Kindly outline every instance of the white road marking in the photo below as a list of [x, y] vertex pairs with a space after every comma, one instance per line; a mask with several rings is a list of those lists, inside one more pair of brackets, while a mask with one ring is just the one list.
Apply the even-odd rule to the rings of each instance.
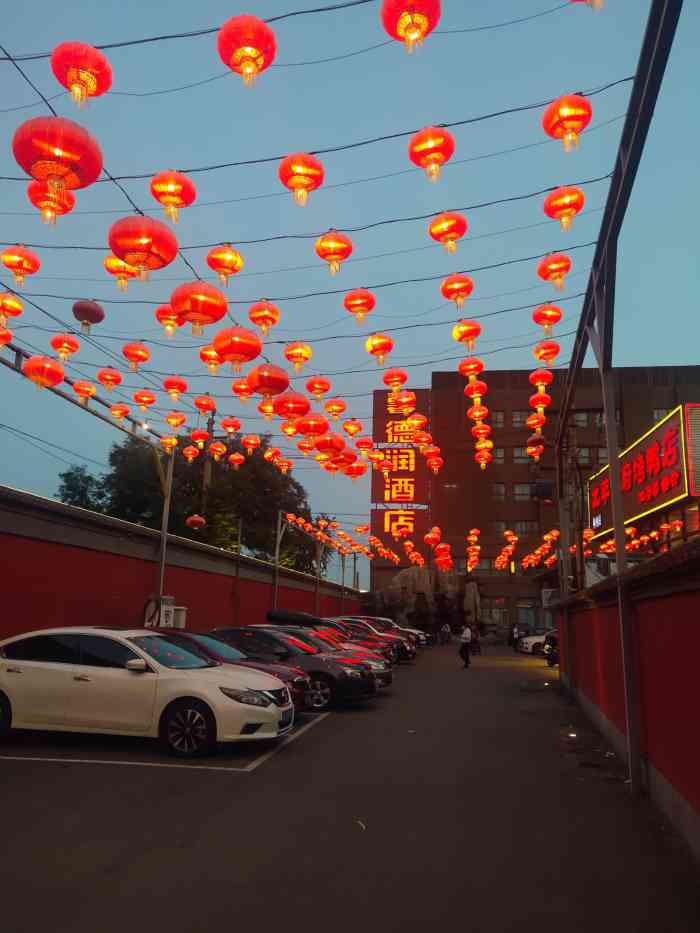
[[273, 748], [256, 759], [243, 769], [247, 772], [251, 772], [278, 753], [282, 748], [296, 740], [304, 733], [330, 715], [330, 712], [326, 712], [319, 715], [286, 738]]

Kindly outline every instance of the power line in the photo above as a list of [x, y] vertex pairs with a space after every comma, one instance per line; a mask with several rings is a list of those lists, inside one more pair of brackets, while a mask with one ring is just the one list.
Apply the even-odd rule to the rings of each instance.
[[23, 439], [30, 439], [39, 443], [63, 452], [94, 464], [99, 467], [109, 468], [107, 464], [72, 450], [53, 443], [47, 440], [24, 431], [16, 427], [0, 423], [0, 429], [2, 429], [19, 436]]

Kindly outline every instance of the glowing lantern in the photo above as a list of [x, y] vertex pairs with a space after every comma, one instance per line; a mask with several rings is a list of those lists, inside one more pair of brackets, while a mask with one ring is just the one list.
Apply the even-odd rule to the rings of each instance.
[[14, 318], [20, 316], [23, 311], [23, 303], [17, 296], [9, 292], [0, 293], [0, 326], [5, 327], [7, 322], [7, 318]]
[[407, 52], [411, 53], [416, 46], [420, 46], [427, 35], [435, 28], [439, 21], [441, 12], [440, 0], [384, 0], [381, 12], [382, 23], [385, 30], [391, 38], [404, 43]]
[[133, 394], [133, 401], [137, 403], [141, 411], [145, 411], [156, 402], [156, 397], [154, 393], [149, 390], [139, 390]]
[[489, 451], [493, 450], [494, 444], [489, 438], [479, 439], [475, 444], [475, 451], [483, 450], [487, 450]]
[[216, 375], [218, 369], [222, 362], [222, 361], [219, 355], [212, 345], [208, 345], [200, 348], [199, 352], [200, 360], [205, 363], [210, 374]]
[[233, 17], [223, 24], [218, 33], [217, 44], [218, 53], [223, 63], [233, 71], [242, 76], [245, 84], [251, 86], [259, 74], [271, 65], [276, 55], [276, 41], [274, 33], [264, 21], [253, 16], [245, 14]]
[[232, 417], [226, 417], [221, 420], [221, 426], [224, 431], [231, 436], [239, 431], [241, 426], [239, 419]]
[[312, 438], [325, 434], [329, 428], [329, 423], [326, 418], [321, 415], [315, 413], [312, 413], [300, 418], [296, 423], [297, 432], [305, 437]]
[[176, 449], [178, 445], [178, 441], [177, 437], [173, 436], [162, 436], [160, 439], [160, 443], [161, 445], [168, 455], [171, 455], [174, 449]]
[[481, 332], [481, 327], [479, 323], [474, 321], [461, 320], [455, 324], [452, 330], [452, 338], [456, 341], [465, 344], [469, 350], [473, 350], [475, 342]]
[[349, 237], [333, 229], [331, 229], [317, 240], [315, 248], [318, 256], [328, 263], [331, 275], [335, 275], [340, 270], [340, 264], [344, 261], [352, 254], [353, 248], [353, 244]]
[[473, 280], [468, 276], [457, 273], [449, 276], [444, 279], [441, 286], [441, 293], [446, 300], [451, 300], [455, 302], [457, 308], [461, 309], [465, 301], [473, 291], [474, 285]]
[[432, 436], [428, 431], [414, 431], [413, 438], [413, 443], [419, 446], [419, 448], [423, 448], [432, 444], [433, 440]]
[[156, 320], [163, 326], [165, 338], [172, 338], [178, 327], [182, 326], [184, 322], [180, 317], [173, 309], [170, 305], [160, 305], [154, 313]]
[[355, 447], [359, 450], [362, 457], [366, 458], [369, 451], [373, 450], [374, 444], [373, 439], [367, 436], [358, 438], [355, 442]]
[[569, 0], [573, 3], [581, 2], [585, 3], [590, 6], [594, 10], [599, 10], [603, 8], [604, 4], [604, 0]]
[[543, 427], [546, 423], [546, 417], [543, 413], [533, 412], [526, 420], [526, 426], [538, 434], [540, 434]]
[[539, 414], [543, 414], [546, 408], [550, 406], [552, 399], [547, 393], [539, 392], [530, 396], [529, 403], [530, 407], [536, 410]]
[[164, 389], [167, 391], [173, 401], [177, 401], [181, 394], [187, 392], [188, 386], [186, 381], [182, 378], [178, 376], [172, 376], [164, 378], [163, 385]]
[[532, 316], [533, 322], [538, 325], [543, 327], [545, 337], [549, 336], [552, 327], [558, 323], [562, 317], [561, 309], [554, 305], [547, 305], [542, 305], [535, 309]]
[[532, 456], [536, 463], [538, 462], [544, 450], [544, 446], [542, 442], [542, 436], [539, 434], [532, 434], [528, 440], [526, 448], [526, 453], [530, 456]]
[[[202, 336], [204, 327], [218, 322], [226, 315], [228, 308], [228, 303], [224, 294], [217, 288], [205, 282], [195, 281], [182, 284], [172, 292], [170, 303], [173, 309], [183, 321], [192, 324], [192, 336]], [[214, 346], [222, 359], [226, 358], [214, 339]]]
[[19, 166], [30, 176], [39, 182], [45, 182], [52, 191], [58, 193], [66, 189], [80, 189], [93, 184], [98, 178], [102, 170], [102, 153], [95, 139], [82, 127], [70, 120], [55, 116], [32, 118], [19, 126], [14, 135], [12, 143], [13, 154]]
[[178, 222], [180, 209], [190, 206], [196, 199], [196, 188], [193, 182], [185, 175], [177, 171], [169, 170], [158, 173], [151, 181], [150, 186], [151, 193], [156, 201], [163, 205], [165, 215], [174, 223]]
[[407, 421], [415, 431], [421, 431], [427, 426], [428, 420], [426, 416], [421, 413], [413, 412], [407, 419]]
[[552, 219], [559, 221], [563, 230], [568, 230], [574, 217], [584, 208], [585, 198], [583, 191], [575, 186], [562, 186], [549, 193], [544, 199], [543, 208], [545, 214]]
[[487, 465], [492, 462], [493, 456], [490, 451], [484, 450], [478, 450], [474, 455], [474, 459], [479, 465], [481, 470], [485, 470]]
[[[340, 469], [339, 465], [331, 461], [329, 461], [322, 464], [322, 468], [326, 472], [333, 474], [337, 473]], [[339, 550], [341, 548], [336, 548]]]
[[408, 376], [405, 371], [398, 369], [389, 369], [384, 374], [382, 378], [383, 383], [389, 388], [394, 395], [399, 392], [401, 388], [408, 380]]
[[240, 253], [229, 244], [227, 243], [214, 247], [208, 252], [206, 259], [207, 264], [217, 275], [222, 285], [227, 286], [230, 277], [240, 272], [244, 266], [244, 261]]
[[0, 260], [3, 264], [13, 275], [14, 284], [20, 287], [24, 284], [26, 276], [35, 274], [42, 265], [37, 255], [22, 245], [15, 246], [7, 247], [0, 255]]
[[543, 391], [548, 386], [552, 384], [554, 377], [552, 371], [545, 369], [538, 369], [529, 374], [529, 381], [531, 385], [535, 386], [538, 390]]
[[469, 382], [464, 389], [464, 394], [472, 400], [473, 404], [479, 405], [481, 402], [483, 397], [487, 392], [487, 384], [480, 380], [476, 380], [473, 382]]
[[284, 393], [278, 394], [274, 401], [274, 413], [279, 416], [287, 419], [303, 417], [308, 414], [310, 407], [309, 400], [302, 394], [291, 391], [285, 391]]
[[340, 453], [345, 448], [345, 442], [341, 435], [331, 432], [316, 437], [315, 442], [315, 449], [321, 453], [327, 453], [333, 457]]
[[469, 357], [462, 360], [458, 366], [458, 371], [464, 378], [468, 378], [470, 382], [474, 381], [483, 371], [485, 367], [483, 361], [475, 357]]
[[324, 405], [324, 410], [330, 415], [333, 420], [337, 420], [346, 410], [347, 406], [343, 400], [338, 398], [334, 398], [328, 400]]
[[324, 394], [330, 391], [331, 387], [331, 382], [326, 378], [319, 376], [315, 376], [306, 381], [306, 390], [317, 399], [322, 398]]
[[78, 107], [82, 108], [90, 97], [98, 97], [109, 91], [112, 83], [112, 71], [109, 62], [102, 52], [92, 46], [78, 42], [66, 42], [60, 44], [53, 49], [50, 60], [51, 69], [58, 82], [69, 91], [72, 98]]
[[[144, 281], [148, 279], [150, 272], [166, 267], [174, 260], [178, 252], [178, 244], [174, 235], [168, 227], [160, 221], [140, 215], [132, 215], [120, 219], [111, 226], [108, 236], [108, 244], [114, 255], [137, 270], [140, 279]], [[179, 310], [171, 299], [174, 310]]]
[[273, 447], [266, 450], [263, 455], [263, 459], [269, 462], [275, 462], [281, 456], [281, 451], [277, 448]]
[[420, 453], [427, 459], [441, 455], [441, 448], [435, 445], [432, 444], [421, 447]]
[[538, 361], [546, 366], [551, 366], [555, 361], [560, 351], [560, 346], [556, 341], [550, 340], [546, 340], [538, 343], [533, 350], [533, 354]]
[[488, 438], [492, 432], [491, 426], [480, 421], [471, 428], [471, 434], [477, 441]]
[[571, 259], [565, 254], [549, 254], [541, 260], [538, 266], [537, 271], [538, 276], [546, 282], [550, 282], [559, 290], [563, 289], [566, 275], [570, 272], [572, 265]]
[[64, 378], [64, 370], [60, 363], [51, 358], [46, 356], [37, 355], [30, 357], [23, 362], [22, 367], [22, 371], [23, 375], [36, 384], [40, 388], [52, 388], [60, 384]]
[[96, 375], [96, 378], [105, 389], [110, 392], [117, 386], [121, 384], [122, 380], [122, 376], [117, 370], [110, 368], [99, 369]]
[[213, 458], [218, 463], [225, 454], [226, 454], [227, 450], [225, 444], [216, 441], [210, 444], [208, 449]]
[[194, 404], [195, 406], [202, 416], [213, 415], [216, 411], [216, 402], [208, 394], [203, 396], [199, 396], [194, 399]]
[[150, 352], [144, 344], [136, 342], [124, 345], [122, 349], [122, 354], [129, 363], [129, 369], [132, 371], [137, 371], [140, 364], [148, 362], [150, 358]]
[[198, 448], [192, 445], [188, 445], [183, 448], [182, 453], [186, 460], [190, 464], [198, 457], [200, 453]]
[[247, 376], [247, 380], [254, 393], [261, 394], [265, 399], [286, 392], [289, 386], [289, 376], [281, 367], [268, 363], [264, 363], [252, 369]]
[[198, 514], [194, 514], [189, 516], [185, 521], [186, 526], [194, 531], [198, 531], [205, 527], [206, 523], [206, 519]]
[[253, 393], [253, 391], [246, 378], [244, 378], [233, 381], [231, 387], [232, 391], [238, 398], [241, 403], [244, 404], [249, 400]]
[[344, 431], [349, 437], [353, 438], [363, 430], [363, 423], [354, 417], [343, 422], [342, 426]]
[[467, 232], [468, 225], [465, 217], [459, 213], [449, 212], [443, 212], [435, 217], [431, 222], [428, 228], [429, 234], [433, 240], [442, 244], [448, 253], [456, 253], [457, 243]]
[[13, 335], [11, 331], [4, 326], [0, 325], [0, 349], [6, 346], [12, 341]]
[[428, 127], [414, 134], [408, 143], [408, 156], [413, 163], [424, 169], [430, 181], [438, 181], [442, 166], [452, 157], [455, 150], [455, 144], [454, 139], [447, 129], [436, 127]]
[[280, 430], [285, 436], [290, 438], [296, 436], [298, 432], [295, 423], [292, 421], [284, 421], [280, 426]]
[[196, 429], [191, 432], [190, 436], [192, 441], [200, 451], [203, 449], [205, 444], [209, 439], [209, 432], [203, 429]]
[[384, 452], [381, 450], [373, 449], [368, 452], [367, 458], [372, 464], [373, 469], [377, 470], [380, 462], [383, 462], [384, 458]]
[[383, 459], [378, 463], [377, 468], [383, 475], [386, 480], [388, 478], [393, 469], [393, 465], [391, 461]]
[[241, 440], [242, 445], [246, 451], [247, 455], [251, 456], [255, 450], [259, 448], [261, 443], [259, 436], [254, 434], [244, 436]]
[[358, 461], [346, 466], [344, 471], [346, 475], [350, 477], [353, 482], [367, 473], [367, 464], [361, 461]]
[[234, 470], [238, 470], [241, 465], [245, 462], [245, 456], [238, 452], [234, 452], [228, 456], [228, 463], [232, 466]]
[[427, 460], [427, 465], [428, 467], [434, 475], [438, 474], [444, 465], [444, 460], [439, 456], [437, 457], [433, 457]]
[[129, 405], [118, 403], [111, 406], [110, 413], [117, 422], [120, 422], [129, 415]]
[[259, 356], [262, 350], [262, 343], [256, 332], [240, 327], [230, 327], [218, 332], [215, 336], [212, 345], [222, 360], [231, 364], [234, 372], [239, 373], [243, 363], [247, 363]]
[[293, 469], [294, 465], [293, 461], [285, 458], [281, 458], [276, 461], [276, 465], [280, 471], [283, 475], [287, 475]]
[[119, 290], [123, 292], [127, 292], [129, 279], [137, 278], [139, 275], [139, 270], [111, 254], [104, 259], [103, 264], [106, 271], [115, 278]]
[[272, 399], [268, 397], [269, 398], [263, 398], [257, 407], [258, 412], [262, 415], [265, 420], [270, 421], [274, 413], [274, 405]]
[[73, 390], [79, 398], [81, 404], [86, 405], [88, 400], [96, 394], [96, 387], [91, 382], [80, 380], [73, 383]]
[[250, 321], [259, 328], [264, 337], [266, 336], [269, 330], [278, 323], [280, 316], [280, 311], [275, 305], [265, 300], [253, 304], [249, 309], [248, 316]]
[[[104, 320], [105, 313], [101, 306], [94, 301], [88, 300], [79, 300], [74, 303], [72, 309], [74, 318], [80, 323], [82, 334], [89, 334], [91, 327], [100, 323]], [[2, 296], [0, 296], [0, 306], [2, 302]]]
[[575, 145], [578, 149], [580, 133], [590, 124], [592, 110], [589, 101], [581, 95], [572, 94], [563, 96], [553, 101], [546, 109], [542, 118], [542, 125], [546, 134], [555, 139], [562, 139], [565, 151], [570, 151]]
[[314, 458], [316, 462], [318, 462], [322, 466], [331, 460], [331, 454], [324, 452], [322, 453], [317, 453]]
[[177, 411], [171, 411], [166, 415], [165, 420], [168, 425], [174, 430], [176, 430], [183, 426], [186, 422], [187, 418], [184, 413]]
[[72, 211], [75, 206], [75, 197], [68, 189], [54, 190], [45, 182], [33, 180], [28, 186], [27, 195], [30, 202], [40, 211], [41, 221], [48, 225], [54, 225], [58, 216], [62, 216]]
[[415, 411], [417, 402], [415, 393], [410, 390], [403, 390], [392, 395], [392, 408], [399, 411], [402, 415], [409, 415]]
[[281, 161], [278, 170], [278, 176], [283, 185], [292, 192], [295, 202], [302, 207], [306, 205], [309, 193], [320, 187], [324, 179], [324, 169], [322, 163], [310, 154], [300, 152], [289, 155]]
[[313, 351], [309, 345], [298, 341], [290, 344], [285, 348], [284, 353], [285, 358], [292, 364], [297, 372], [301, 371], [304, 365], [309, 362], [313, 355]]
[[482, 405], [474, 405], [467, 410], [467, 417], [471, 420], [477, 422], [485, 420], [488, 417], [489, 411], [487, 407]]
[[383, 365], [386, 356], [393, 350], [394, 344], [393, 340], [386, 334], [379, 333], [370, 335], [366, 340], [365, 347], [368, 353], [374, 356], [379, 365]]
[[377, 303], [374, 294], [370, 291], [364, 288], [360, 288], [350, 291], [345, 295], [343, 303], [347, 311], [353, 315], [358, 323], [362, 322], [368, 313], [372, 311]]
[[80, 343], [76, 338], [69, 334], [59, 334], [51, 338], [50, 344], [57, 354], [60, 360], [64, 362], [71, 356], [79, 351], [80, 347]]
[[302, 453], [304, 457], [307, 457], [309, 453], [313, 451], [315, 446], [313, 441], [308, 438], [301, 438], [297, 443], [297, 449]]

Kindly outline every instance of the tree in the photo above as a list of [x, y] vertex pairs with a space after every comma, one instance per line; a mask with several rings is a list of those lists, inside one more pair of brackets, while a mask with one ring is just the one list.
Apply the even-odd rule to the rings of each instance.
[[66, 471], [59, 474], [60, 483], [58, 495], [62, 502], [74, 506], [100, 512], [103, 510], [102, 482], [90, 474], [85, 466], [74, 465]]

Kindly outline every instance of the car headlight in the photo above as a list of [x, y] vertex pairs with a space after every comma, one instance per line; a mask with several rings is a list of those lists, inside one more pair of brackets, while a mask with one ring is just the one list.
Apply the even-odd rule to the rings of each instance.
[[220, 687], [221, 692], [228, 697], [242, 704], [261, 707], [267, 707], [271, 705], [272, 701], [270, 697], [262, 691], [247, 689], [243, 690], [225, 687]]
[[353, 667], [341, 666], [340, 669], [345, 675], [352, 677], [360, 678], [362, 675], [361, 671]]

